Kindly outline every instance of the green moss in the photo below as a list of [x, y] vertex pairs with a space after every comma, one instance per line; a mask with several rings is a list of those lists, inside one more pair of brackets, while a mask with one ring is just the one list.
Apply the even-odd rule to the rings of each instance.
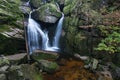
[[45, 53], [47, 54], [43, 53], [33, 53], [32, 56], [32, 58], [38, 61], [42, 59], [47, 59], [45, 60], [50, 59], [57, 59], [58, 56], [53, 55], [49, 54]]
[[55, 62], [53, 62], [45, 60], [39, 60], [40, 65], [41, 63], [40, 68], [44, 71], [45, 71], [49, 73], [52, 73], [56, 71], [59, 67], [57, 63]]
[[10, 31], [10, 26], [6, 25], [1, 25], [0, 28], [0, 33], [4, 32], [5, 31]]
[[35, 8], [36, 8], [40, 7], [43, 3], [42, 4], [42, 0], [30, 0], [30, 4]]
[[[41, 75], [37, 69], [36, 69], [35, 65], [29, 65], [25, 64], [27, 65], [21, 65], [21, 69], [23, 73], [25, 78], [29, 78], [31, 80], [43, 80]], [[28, 69], [28, 67], [29, 67], [29, 68]]]
[[66, 15], [72, 12], [75, 8], [76, 7], [79, 0], [65, 0], [65, 3], [66, 5], [63, 10], [64, 14]]
[[9, 60], [5, 57], [1, 58], [0, 59], [0, 66], [7, 65], [8, 65], [10, 64]]
[[61, 13], [59, 12], [58, 11], [57, 6], [55, 4], [51, 3], [48, 3], [40, 7], [39, 12], [40, 13], [42, 14], [38, 17], [43, 17], [44, 19], [44, 15], [51, 15], [52, 13], [52, 15], [57, 17], [61, 17]]

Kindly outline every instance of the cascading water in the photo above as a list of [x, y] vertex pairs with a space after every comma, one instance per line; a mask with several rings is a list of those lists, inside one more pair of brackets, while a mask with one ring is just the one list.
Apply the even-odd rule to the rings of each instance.
[[30, 0], [27, 0], [29, 1], [25, 3], [26, 6], [30, 6], [29, 2], [30, 4]]
[[63, 21], [64, 17], [64, 14], [62, 12], [62, 16], [58, 23], [56, 30], [54, 39], [53, 44], [53, 46], [59, 49], [59, 41], [62, 30]]
[[[31, 18], [31, 13], [34, 11], [31, 11], [29, 15], [28, 24], [27, 28], [27, 32], [28, 36], [27, 35], [28, 39], [28, 46], [29, 52], [31, 55], [33, 51], [39, 49], [45, 50], [48, 51], [58, 51], [59, 49], [59, 39], [61, 34], [63, 21], [64, 19], [64, 15], [62, 12], [62, 16], [59, 21], [57, 25], [57, 27], [55, 33], [54, 39], [52, 45], [49, 44], [49, 42], [48, 31], [44, 30], [42, 30], [40, 24], [39, 24], [34, 20]], [[42, 38], [42, 44], [40, 47], [40, 38]]]
[[39, 39], [38, 35], [39, 35], [37, 31], [37, 27], [40, 27], [39, 24], [37, 24], [31, 17], [31, 13], [33, 12], [30, 12], [29, 16], [27, 29], [28, 39], [28, 46], [30, 55], [34, 50], [41, 48], [40, 47], [39, 43]]

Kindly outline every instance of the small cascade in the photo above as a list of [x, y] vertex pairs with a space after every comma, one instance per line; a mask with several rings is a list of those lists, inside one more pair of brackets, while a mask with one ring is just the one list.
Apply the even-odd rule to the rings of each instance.
[[26, 6], [30, 6], [30, 0], [27, 0], [29, 1], [25, 3]]
[[[59, 41], [62, 29], [62, 26], [64, 18], [64, 14], [62, 12], [62, 16], [59, 21], [56, 28], [54, 38], [52, 42], [52, 44], [51, 46], [49, 41], [48, 31], [46, 30], [42, 30], [40, 24], [39, 24], [33, 19], [31, 17], [32, 12], [34, 12], [34, 10], [30, 12], [28, 22], [27, 31], [28, 49], [30, 54], [32, 54], [33, 51], [39, 49], [41, 49], [47, 51], [53, 51], [57, 52], [59, 49]], [[41, 41], [42, 39], [42, 43]]]
[[27, 35], [28, 39], [28, 46], [30, 55], [34, 50], [35, 50], [40, 48], [39, 41], [39, 36], [37, 28], [39, 28], [41, 26], [31, 18], [31, 13], [33, 12], [30, 12], [28, 22], [27, 31], [28, 37]]
[[60, 9], [59, 4], [57, 2], [56, 5], [58, 9], [59, 11]]
[[64, 18], [64, 14], [62, 12], [62, 16], [58, 23], [55, 34], [53, 42], [53, 46], [59, 49], [59, 41], [62, 30], [62, 27]]

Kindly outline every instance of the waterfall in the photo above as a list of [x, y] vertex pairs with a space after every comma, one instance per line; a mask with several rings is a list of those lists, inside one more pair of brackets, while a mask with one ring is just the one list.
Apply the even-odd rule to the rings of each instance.
[[30, 0], [29, 0], [23, 5], [27, 6], [30, 6]]
[[53, 44], [53, 46], [59, 48], [59, 41], [62, 30], [63, 21], [64, 17], [64, 14], [62, 12], [62, 16], [58, 23], [55, 34]]
[[[31, 18], [31, 13], [34, 11], [31, 11], [29, 15], [28, 24], [27, 28], [27, 32], [28, 36], [27, 35], [28, 39], [28, 46], [29, 52], [31, 55], [33, 51], [39, 49], [45, 50], [48, 51], [58, 51], [59, 47], [58, 43], [59, 45], [59, 40], [61, 33], [62, 29], [62, 25], [64, 17], [64, 15], [62, 12], [62, 16], [58, 23], [55, 34], [53, 42], [53, 43], [51, 46], [49, 43], [48, 31], [44, 30], [42, 30], [40, 24], [39, 24], [34, 20]], [[42, 40], [42, 44], [41, 47], [39, 41], [40, 43], [40, 41], [40, 37]]]
[[39, 43], [39, 39], [38, 35], [39, 35], [37, 31], [37, 27], [40, 27], [40, 25], [34, 21], [31, 17], [31, 13], [33, 12], [30, 12], [28, 22], [27, 31], [28, 37], [27, 35], [28, 39], [28, 46], [30, 55], [34, 50], [35, 50], [40, 48]]

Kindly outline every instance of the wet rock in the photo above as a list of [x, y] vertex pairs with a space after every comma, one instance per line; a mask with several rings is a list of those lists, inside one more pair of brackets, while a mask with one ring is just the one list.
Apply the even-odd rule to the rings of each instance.
[[4, 72], [8, 70], [7, 69], [10, 67], [6, 65], [7, 66], [0, 67], [0, 72]]
[[47, 60], [39, 60], [39, 64], [38, 64], [40, 69], [43, 71], [45, 71], [49, 73], [52, 73], [56, 71], [56, 69], [57, 71], [59, 67], [56, 62], [52, 62]]
[[10, 63], [8, 59], [9, 58], [7, 58], [3, 56], [1, 57], [0, 58], [0, 66], [9, 65]]
[[20, 10], [25, 14], [29, 14], [31, 10], [30, 7], [26, 6], [20, 6]]
[[61, 17], [61, 13], [55, 4], [51, 3], [47, 3], [49, 4], [46, 4], [42, 6], [38, 9], [32, 13], [32, 18], [38, 21], [40, 21], [48, 23], [54, 23]]
[[0, 74], [0, 80], [7, 80], [6, 75], [4, 74]]

